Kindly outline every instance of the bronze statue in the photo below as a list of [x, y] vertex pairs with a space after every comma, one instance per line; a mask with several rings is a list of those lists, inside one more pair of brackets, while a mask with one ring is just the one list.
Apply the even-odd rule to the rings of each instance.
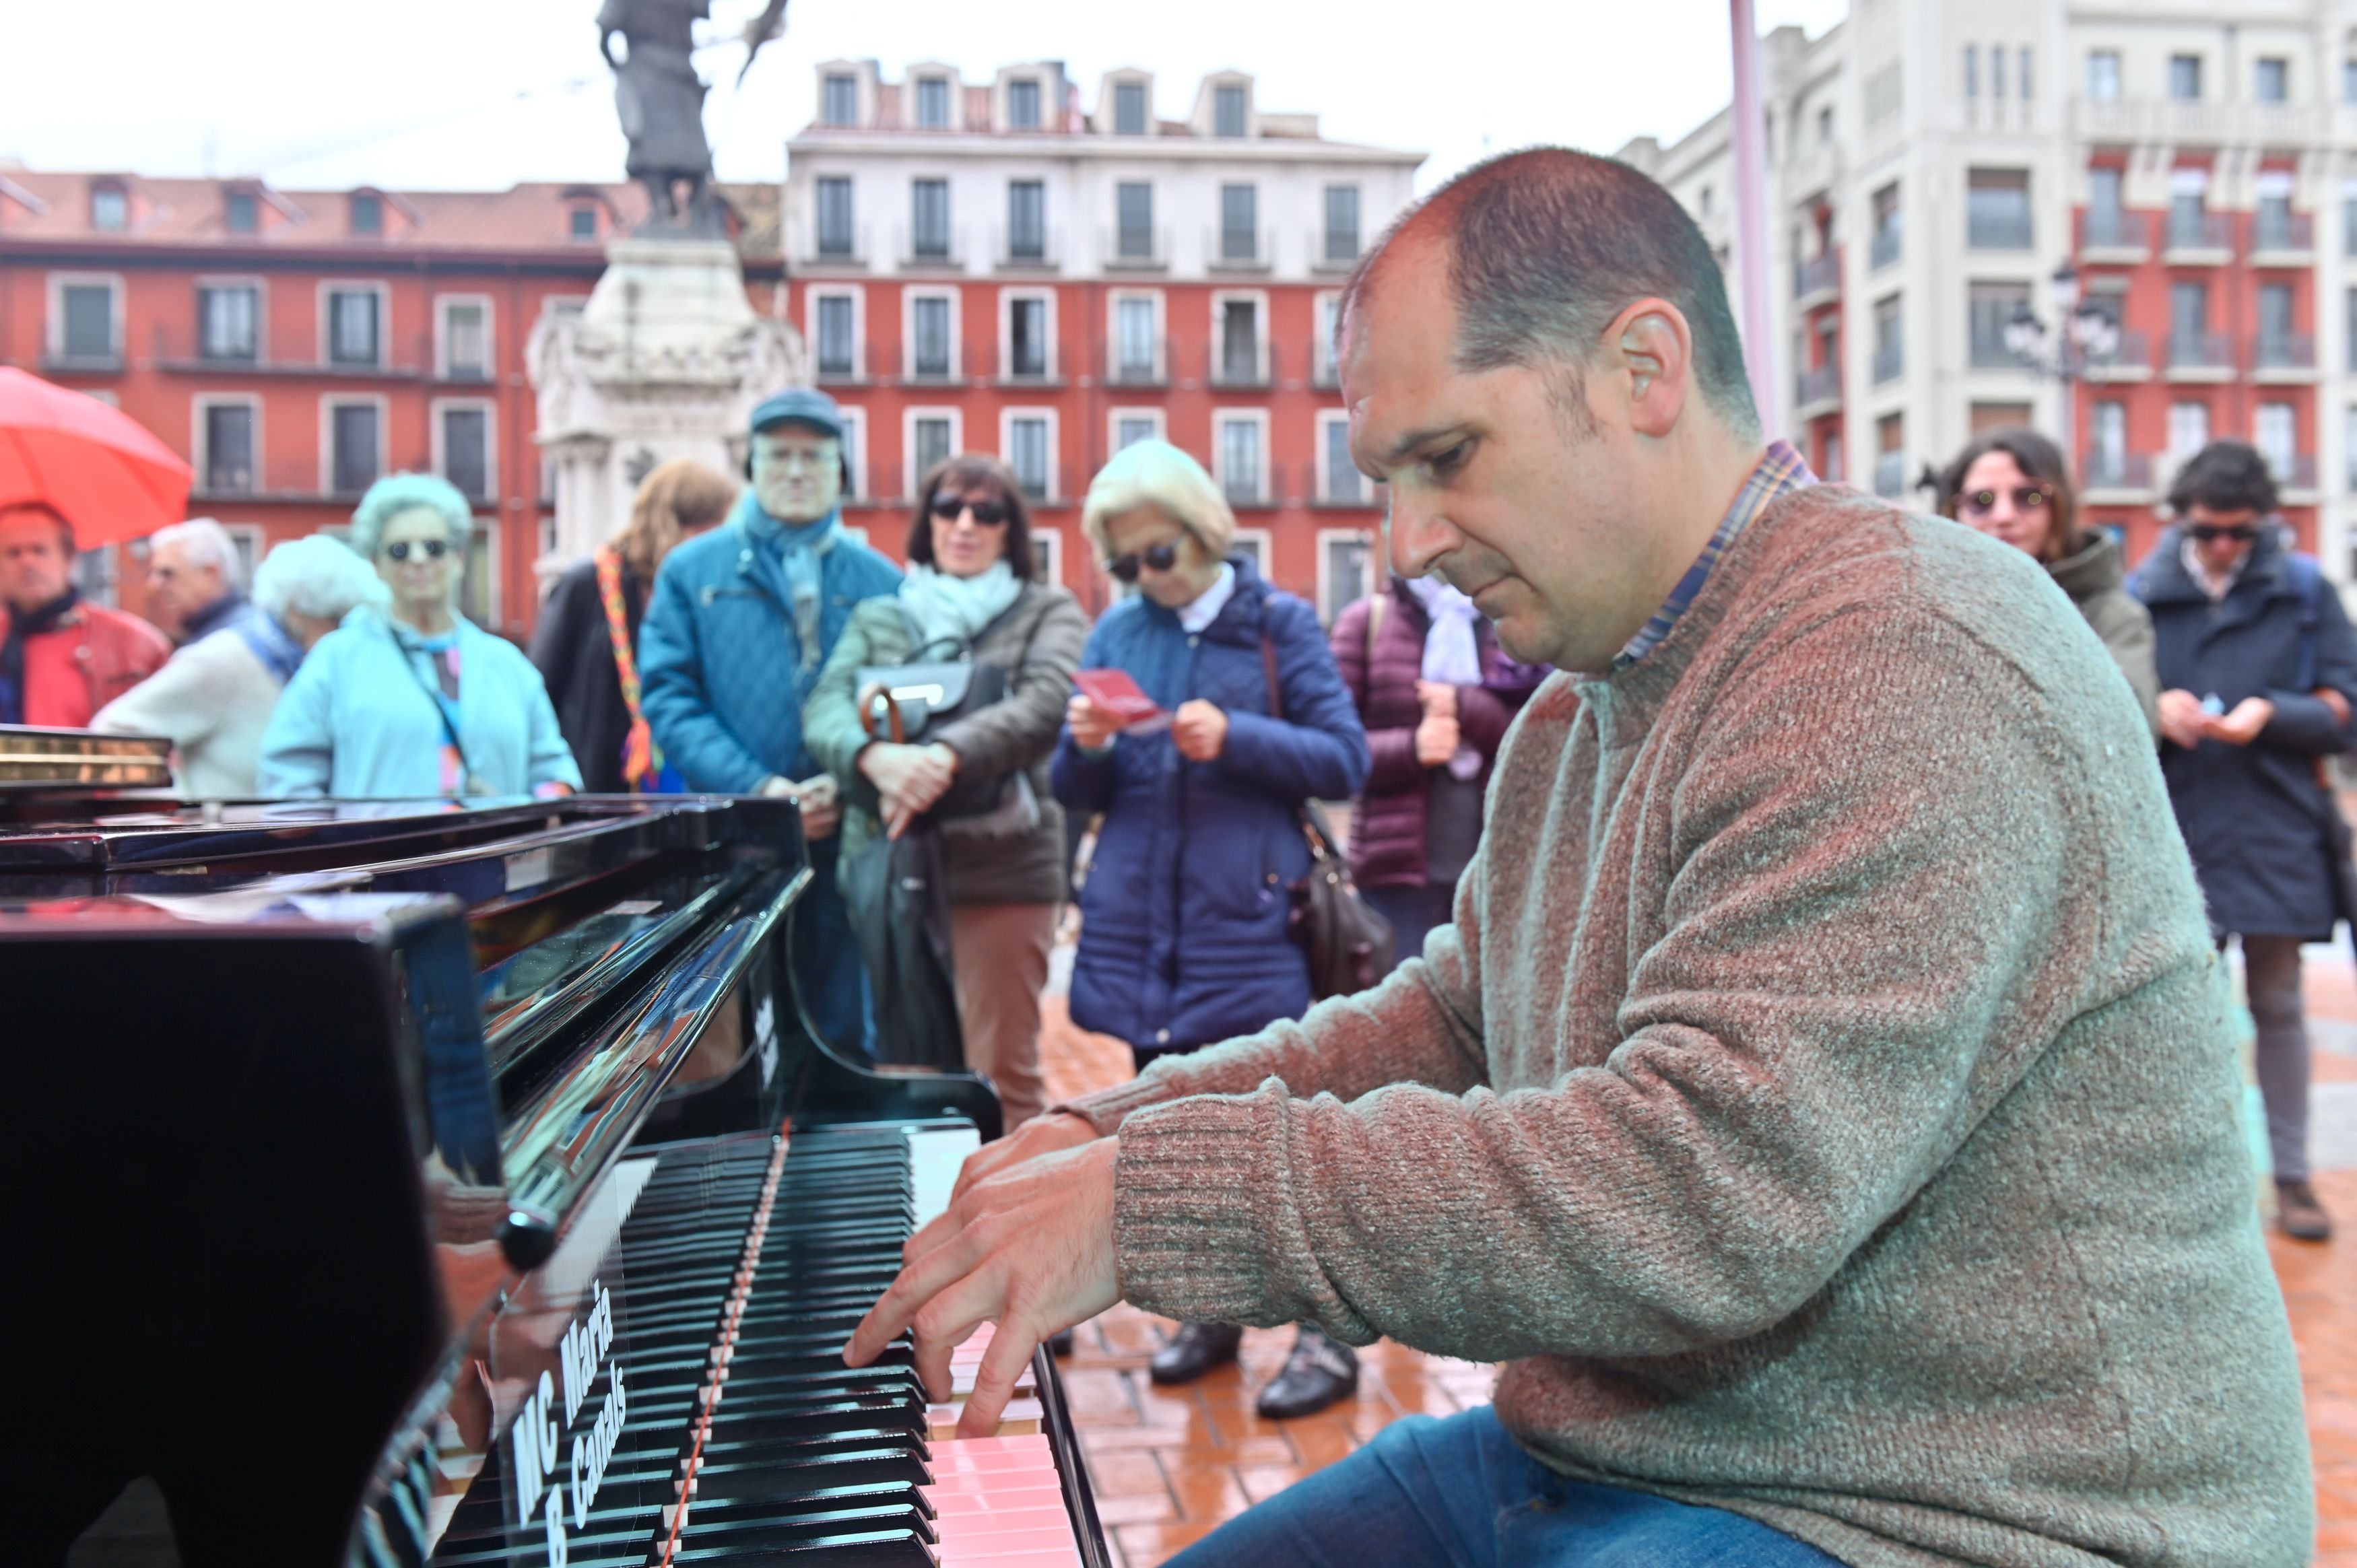
[[[723, 238], [726, 232], [719, 203], [711, 190], [712, 161], [701, 118], [706, 86], [694, 67], [694, 23], [709, 18], [710, 0], [604, 0], [597, 19], [600, 51], [616, 75], [617, 111], [629, 145], [626, 173], [647, 187], [651, 212], [637, 231], [641, 234]], [[748, 48], [745, 71], [762, 45], [781, 33], [787, 0], [767, 0], [763, 10], [743, 31]], [[612, 42], [619, 32], [628, 50], [618, 62]]]

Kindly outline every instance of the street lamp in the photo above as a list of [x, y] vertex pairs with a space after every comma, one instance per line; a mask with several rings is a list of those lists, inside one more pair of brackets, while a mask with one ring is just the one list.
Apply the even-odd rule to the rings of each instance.
[[2053, 378], [2059, 385], [2062, 445], [2075, 463], [2078, 448], [2072, 403], [2073, 386], [2092, 366], [2109, 362], [2120, 347], [2120, 329], [2111, 315], [2090, 299], [2083, 299], [2079, 271], [2067, 258], [2057, 269], [2050, 282], [2052, 299], [2062, 328], [2058, 338], [2024, 302], [2017, 304], [2003, 329], [2007, 351], [2033, 374]]

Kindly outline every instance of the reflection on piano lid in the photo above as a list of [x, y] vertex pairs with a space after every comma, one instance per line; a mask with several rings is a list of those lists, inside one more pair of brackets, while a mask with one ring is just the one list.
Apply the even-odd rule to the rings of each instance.
[[43, 791], [99, 787], [135, 789], [168, 789], [172, 784], [169, 739], [158, 736], [113, 735], [81, 730], [0, 725], [0, 791]]
[[[31, 1290], [29, 1344], [77, 1345], [88, 1353], [31, 1358], [18, 1393], [45, 1421], [0, 1433], [0, 1490], [32, 1524], [34, 1560], [52, 1560], [133, 1477], [153, 1476], [168, 1499], [181, 1562], [251, 1561], [258, 1531], [284, 1562], [548, 1561], [554, 1508], [566, 1562], [727, 1561], [794, 1542], [885, 1552], [895, 1542], [962, 1562], [907, 1358], [853, 1375], [834, 1354], [975, 1136], [997, 1133], [996, 1097], [971, 1076], [866, 1069], [809, 1034], [784, 955], [807, 866], [796, 814], [779, 801], [698, 799], [285, 806], [125, 811], [97, 793], [70, 810], [49, 798], [0, 833], [0, 1004], [18, 1037], [46, 1043], [11, 1061], [20, 1124], [0, 1151], [0, 1250]], [[1038, 1425], [1074, 1539], [1062, 1561], [1102, 1562], [1103, 1543], [1051, 1367], [1039, 1362]]]

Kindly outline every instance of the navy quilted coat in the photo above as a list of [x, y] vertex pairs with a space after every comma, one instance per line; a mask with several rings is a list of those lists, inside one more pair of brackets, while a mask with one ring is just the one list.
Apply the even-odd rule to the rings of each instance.
[[[1306, 953], [1287, 937], [1290, 884], [1307, 872], [1310, 859], [1295, 814], [1303, 799], [1343, 800], [1361, 788], [1369, 764], [1361, 725], [1310, 605], [1267, 585], [1240, 556], [1234, 594], [1208, 628], [1189, 637], [1173, 613], [1139, 596], [1114, 606], [1092, 633], [1082, 667], [1124, 669], [1167, 711], [1197, 697], [1218, 705], [1231, 720], [1222, 757], [1208, 764], [1184, 761], [1168, 734], [1120, 737], [1107, 755], [1086, 757], [1065, 732], [1052, 762], [1053, 790], [1069, 811], [1105, 817], [1082, 902], [1083, 923], [1070, 995], [1073, 1019], [1084, 1028], [1117, 1036], [1144, 1051], [1188, 1048], [1232, 1037], [1307, 1011], [1311, 999]], [[1275, 653], [1285, 719], [1272, 718], [1261, 639], [1265, 626]]]

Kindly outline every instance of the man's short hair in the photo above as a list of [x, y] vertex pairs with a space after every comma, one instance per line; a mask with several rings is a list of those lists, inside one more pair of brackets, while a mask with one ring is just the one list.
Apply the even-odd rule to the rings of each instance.
[[2171, 483], [2168, 499], [2170, 509], [2181, 520], [2196, 506], [2218, 514], [2249, 510], [2265, 516], [2278, 510], [2279, 496], [2276, 479], [2265, 457], [2248, 442], [2221, 438], [2209, 443], [2183, 465]]
[[78, 549], [71, 523], [65, 516], [45, 501], [28, 499], [0, 503], [0, 518], [26, 514], [46, 517], [56, 524], [64, 553], [70, 557], [76, 554]]
[[1665, 188], [1626, 164], [1565, 148], [1542, 146], [1502, 155], [1466, 169], [1397, 220], [1361, 263], [1345, 288], [1336, 332], [1380, 269], [1386, 249], [1405, 232], [1432, 231], [1447, 239], [1452, 297], [1458, 315], [1457, 364], [1465, 371], [1563, 364], [1576, 371], [1594, 360], [1605, 330], [1623, 307], [1646, 295], [1667, 299], [1685, 317], [1693, 338], [1695, 381], [1704, 398], [1729, 426], [1757, 435], [1760, 425], [1719, 263], [1692, 219]]
[[213, 518], [198, 518], [160, 529], [148, 537], [150, 551], [170, 544], [178, 547], [194, 565], [216, 567], [226, 590], [232, 593], [243, 590], [242, 573], [234, 542], [225, 527]]

